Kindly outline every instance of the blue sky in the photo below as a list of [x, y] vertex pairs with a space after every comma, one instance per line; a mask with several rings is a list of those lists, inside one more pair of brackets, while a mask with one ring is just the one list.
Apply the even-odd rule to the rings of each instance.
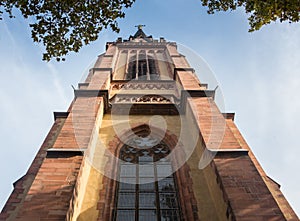
[[[300, 180], [299, 172], [300, 164], [298, 157], [300, 153], [299, 137], [300, 111], [299, 89], [300, 85], [300, 24], [277, 23], [264, 27], [260, 31], [253, 33], [248, 33], [247, 17], [242, 10], [211, 15], [207, 15], [199, 0], [182, 1], [178, 0], [147, 0], [141, 1], [137, 0], [133, 7], [127, 10], [125, 19], [119, 21], [121, 31], [118, 35], [108, 30], [101, 32], [99, 40], [84, 48], [77, 54], [70, 54], [67, 58], [66, 62], [58, 63], [54, 61], [48, 63], [41, 61], [43, 46], [32, 43], [27, 22], [18, 17], [12, 20], [7, 18], [0, 22], [0, 74], [1, 78], [0, 99], [1, 104], [0, 109], [1, 118], [0, 129], [1, 146], [0, 165], [2, 169], [0, 188], [0, 207], [2, 208], [12, 189], [12, 183], [25, 174], [53, 122], [53, 111], [65, 111], [73, 97], [73, 91], [70, 85], [76, 85], [80, 81], [90, 65], [105, 48], [105, 42], [114, 40], [119, 36], [126, 38], [136, 31], [135, 24], [146, 24], [144, 32], [157, 38], [162, 36], [171, 41], [175, 41], [191, 49], [205, 60], [213, 71], [225, 100], [225, 111], [237, 113], [235, 121], [245, 138], [269, 176], [282, 185], [281, 189], [297, 213], [300, 214], [300, 191], [298, 187]], [[204, 84], [208, 76], [203, 76], [200, 64], [198, 75]], [[211, 89], [215, 86], [211, 83]]]

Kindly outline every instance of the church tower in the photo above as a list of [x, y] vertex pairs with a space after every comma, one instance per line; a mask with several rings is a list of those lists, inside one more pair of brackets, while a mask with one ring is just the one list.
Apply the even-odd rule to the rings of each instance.
[[270, 220], [275, 221], [290, 220], [299, 220], [281, 192], [279, 184], [267, 176], [234, 123], [234, 113], [221, 113], [214, 101], [215, 90], [208, 90], [207, 85], [196, 77], [195, 71], [189, 64], [184, 55], [178, 53], [176, 42], [168, 42], [164, 38], [156, 39], [144, 33], [140, 24], [136, 33], [127, 39], [119, 38], [115, 41], [106, 43], [106, 51], [98, 57], [94, 67], [90, 69], [85, 82], [79, 83], [78, 88], [74, 90], [74, 98], [67, 112], [55, 112], [53, 125], [26, 174], [14, 183], [14, 189], [1, 212], [0, 220], [34, 221], [39, 220], [60, 221], [64, 220], [77, 221], [211, 221]]

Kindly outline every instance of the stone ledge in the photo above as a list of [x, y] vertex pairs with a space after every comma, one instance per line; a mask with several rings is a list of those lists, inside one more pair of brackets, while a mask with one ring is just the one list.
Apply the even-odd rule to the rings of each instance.
[[190, 67], [176, 67], [178, 68], [174, 68], [173, 76], [173, 80], [177, 81], [176, 80], [177, 72], [180, 71], [191, 71], [193, 74], [195, 71], [195, 69]]
[[245, 149], [215, 149], [215, 150], [213, 149], [209, 149], [210, 152], [215, 153], [216, 153], [216, 157], [228, 156], [235, 157], [244, 156], [248, 156], [248, 154], [249, 150]]
[[172, 54], [174, 55], [170, 55], [170, 57], [186, 57], [184, 55], [180, 54]]
[[48, 152], [76, 152], [81, 151], [79, 152], [83, 152], [87, 149], [72, 148], [74, 149], [68, 148], [51, 148], [46, 151]]
[[126, 115], [177, 115], [182, 114], [180, 108], [176, 104], [170, 103], [164, 103], [160, 104], [156, 103], [114, 103], [114, 109], [113, 114]]
[[47, 150], [47, 153], [46, 158], [66, 158], [76, 156], [83, 156], [85, 151], [84, 149], [75, 149], [57, 148], [51, 148]]
[[208, 84], [206, 83], [201, 83], [199, 84], [201, 88], [202, 87], [206, 89], [208, 88]]
[[89, 83], [78, 83], [78, 88], [81, 89], [82, 87], [87, 88], [89, 85]]
[[112, 75], [112, 68], [92, 68], [89, 70], [93, 72], [94, 75], [95, 71], [110, 71]]
[[223, 117], [226, 119], [232, 119], [230, 120], [234, 121], [235, 115], [235, 113], [222, 113]]
[[[134, 107], [135, 110], [133, 112], [129, 112], [132, 114], [144, 114], [142, 113], [149, 114], [159, 114], [159, 108], [164, 110], [169, 109], [171, 110], [168, 112], [164, 111], [163, 114], [185, 114], [185, 111], [188, 97], [211, 97], [214, 99], [215, 94], [215, 90], [182, 90], [180, 100], [172, 94], [165, 94], [161, 95], [162, 98], [166, 98], [162, 101], [153, 101], [155, 102], [149, 101], [140, 101], [132, 98], [139, 98], [155, 96], [154, 94], [150, 95], [128, 94], [115, 94], [115, 96], [110, 99], [112, 105], [118, 105], [118, 107], [122, 113], [129, 113], [128, 111], [129, 110]], [[152, 108], [155, 110], [148, 110]]]
[[184, 92], [188, 94], [187, 96], [189, 95], [191, 97], [212, 97], [214, 100], [215, 96], [215, 90], [185, 90]]
[[122, 43], [117, 43], [117, 47], [120, 48], [142, 48], [140, 47], [147, 48], [165, 48], [167, 44], [166, 42], [162, 42], [152, 43], [154, 42], [148, 43], [144, 42], [142, 43], [138, 42], [134, 43], [130, 42], [124, 42]]
[[75, 95], [76, 99], [78, 97], [93, 97], [108, 96], [108, 90], [94, 90], [82, 89], [80, 90], [74, 90]]
[[267, 176], [267, 177], [269, 180], [269, 181], [273, 183], [280, 189], [281, 185], [273, 179], [271, 177]]
[[68, 117], [69, 113], [70, 112], [53, 112], [54, 116], [54, 120], [56, 120], [58, 118], [62, 118], [66, 119]]

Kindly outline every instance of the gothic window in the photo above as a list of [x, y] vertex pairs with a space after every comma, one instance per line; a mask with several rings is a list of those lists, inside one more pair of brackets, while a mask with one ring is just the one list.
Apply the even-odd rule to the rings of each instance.
[[144, 51], [143, 51], [139, 54], [138, 65], [138, 79], [141, 80], [147, 80], [147, 71], [148, 71], [146, 55]]
[[[181, 220], [177, 187], [175, 178], [172, 172], [172, 163], [165, 158], [169, 153], [170, 151], [166, 145], [162, 143], [160, 143], [150, 148], [142, 148], [126, 145], [120, 150], [119, 175], [119, 180], [116, 193], [116, 204], [115, 221], [177, 221]], [[141, 141], [145, 143], [145, 138]]]
[[137, 55], [131, 55], [131, 56], [129, 60], [127, 71], [125, 78], [125, 79], [130, 80], [155, 80], [159, 79], [159, 75], [157, 65], [155, 60], [154, 57], [148, 54], [143, 50], [139, 52], [138, 51]]
[[151, 80], [157, 80], [159, 79], [159, 75], [157, 71], [155, 60], [152, 56], [149, 56], [148, 61], [149, 65], [150, 77]]
[[128, 66], [128, 73], [127, 71], [126, 79], [130, 80], [132, 79], [136, 79], [136, 56], [132, 56], [130, 59]]

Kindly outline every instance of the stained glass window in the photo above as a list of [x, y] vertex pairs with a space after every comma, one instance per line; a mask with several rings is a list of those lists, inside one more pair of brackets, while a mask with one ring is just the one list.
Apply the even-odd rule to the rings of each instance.
[[126, 145], [120, 150], [119, 177], [116, 194], [117, 198], [115, 214], [115, 221], [177, 221], [181, 220], [179, 203], [175, 177], [172, 173], [172, 166], [170, 161], [165, 158], [170, 152], [167, 146], [162, 143], [157, 144], [151, 147], [150, 140], [144, 139], [140, 141], [136, 141], [137, 145], [134, 147]]

